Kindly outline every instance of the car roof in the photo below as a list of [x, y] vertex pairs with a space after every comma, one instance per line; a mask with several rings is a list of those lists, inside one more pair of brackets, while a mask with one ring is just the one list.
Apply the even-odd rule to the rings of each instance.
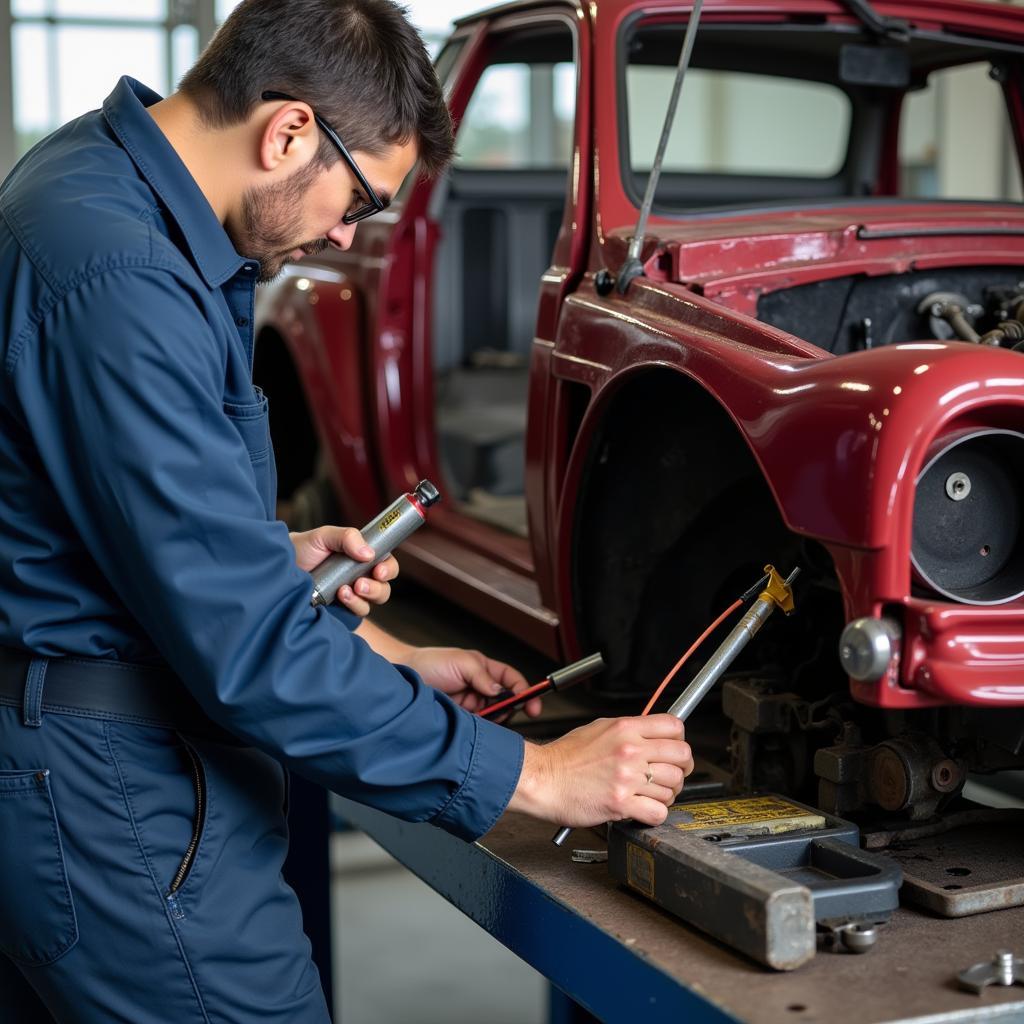
[[[973, 22], [982, 22], [993, 31], [1004, 31], [1014, 34], [1024, 34], [1024, 8], [1010, 6], [1003, 0], [892, 0], [892, 2], [873, 2], [872, 7], [882, 16], [930, 22], [951, 22], [961, 29]], [[456, 20], [456, 27], [546, 7], [565, 6], [580, 10], [586, 6], [594, 17], [599, 13], [612, 18], [626, 11], [639, 10], [685, 10], [692, 7], [692, 0], [591, 0], [584, 5], [580, 0], [512, 0], [505, 3], [490, 6]], [[849, 8], [839, 0], [705, 0], [704, 12], [715, 14], [789, 13], [804, 16], [823, 13], [853, 17]]]

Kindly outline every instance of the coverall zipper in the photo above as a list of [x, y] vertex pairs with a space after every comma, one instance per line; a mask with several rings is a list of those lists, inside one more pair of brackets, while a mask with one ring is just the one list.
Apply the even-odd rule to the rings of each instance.
[[196, 800], [192, 834], [184, 856], [168, 890], [168, 897], [173, 896], [182, 886], [190, 873], [203, 830], [206, 810], [205, 777], [203, 767], [198, 756], [186, 742], [184, 746], [191, 763], [193, 783]]

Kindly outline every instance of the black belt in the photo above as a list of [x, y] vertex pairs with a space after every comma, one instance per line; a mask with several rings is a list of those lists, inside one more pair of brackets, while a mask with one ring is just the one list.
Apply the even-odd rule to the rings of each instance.
[[231, 737], [210, 719], [172, 671], [158, 667], [97, 659], [69, 657], [45, 658], [0, 645], [0, 705], [23, 707], [26, 703], [26, 687], [30, 668], [34, 670], [41, 695], [39, 710], [43, 712], [113, 720], [163, 728], [225, 740]]

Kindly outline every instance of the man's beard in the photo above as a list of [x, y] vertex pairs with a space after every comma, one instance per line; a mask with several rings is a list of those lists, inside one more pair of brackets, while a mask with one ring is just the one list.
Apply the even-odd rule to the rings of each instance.
[[242, 196], [241, 231], [233, 233], [228, 229], [233, 245], [242, 256], [259, 261], [260, 267], [259, 283], [268, 283], [279, 276], [293, 251], [299, 249], [310, 256], [325, 251], [330, 243], [324, 238], [303, 242], [294, 242], [301, 228], [301, 218], [298, 212], [305, 192], [322, 170], [314, 161], [281, 183], [252, 188]]

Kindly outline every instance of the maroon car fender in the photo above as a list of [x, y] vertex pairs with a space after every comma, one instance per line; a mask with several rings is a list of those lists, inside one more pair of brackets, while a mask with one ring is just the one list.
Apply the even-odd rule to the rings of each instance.
[[[569, 301], [551, 357], [552, 375], [586, 384], [594, 392], [568, 460], [557, 524], [558, 606], [571, 636], [571, 542], [576, 496], [596, 432], [614, 395], [637, 374], [654, 369], [685, 375], [713, 397], [734, 423], [758, 463], [789, 529], [822, 541], [834, 551], [849, 615], [876, 614], [885, 603], [911, 600], [911, 544], [915, 480], [937, 439], [956, 428], [1020, 422], [1024, 396], [1024, 365], [1019, 354], [960, 343], [910, 343], [837, 357], [723, 310], [699, 296], [652, 295], [650, 286], [637, 289], [631, 303], [601, 301], [583, 292]], [[908, 690], [936, 677], [919, 648], [890, 694], [862, 686], [857, 695], [868, 702], [919, 707], [952, 700], [987, 704], [987, 697], [936, 683], [929, 694]], [[1010, 666], [1024, 667], [1024, 624], [1017, 609], [1010, 614], [1022, 639]], [[1024, 700], [1024, 691], [1012, 695], [1002, 688], [999, 701]], [[677, 318], [664, 315], [675, 304]]]
[[293, 359], [307, 397], [308, 409], [329, 456], [328, 463], [335, 487], [345, 510], [372, 508], [378, 497], [367, 446], [369, 415], [364, 384], [366, 377], [364, 350], [365, 316], [360, 292], [343, 273], [323, 268], [289, 267], [281, 279], [269, 288], [260, 305], [256, 334], [269, 327], [280, 335]]

